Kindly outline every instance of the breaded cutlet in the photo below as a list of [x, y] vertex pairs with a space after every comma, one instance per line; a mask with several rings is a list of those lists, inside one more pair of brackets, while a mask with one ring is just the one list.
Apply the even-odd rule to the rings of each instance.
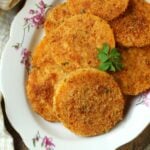
[[43, 117], [45, 120], [54, 122], [58, 120], [53, 109], [53, 98], [56, 86], [58, 81], [62, 78], [64, 74], [62, 70], [56, 65], [54, 65], [50, 63], [45, 63], [47, 64], [42, 64], [40, 68], [33, 68], [29, 74], [28, 79], [27, 77], [26, 89], [28, 100], [33, 110], [34, 111]]
[[87, 68], [85, 69], [79, 69], [70, 73], [57, 87], [54, 99], [54, 111], [56, 112], [57, 116], [64, 126], [71, 130], [73, 132], [81, 136], [93, 136], [101, 134], [106, 132], [113, 128], [123, 117], [124, 105], [124, 99], [120, 89], [118, 85], [115, 81], [112, 76], [107, 73], [91, 68]]
[[60, 4], [53, 8], [52, 10], [50, 9], [47, 14], [44, 25], [44, 28], [46, 32], [46, 34], [48, 34], [60, 25], [63, 20], [71, 16], [71, 14], [68, 8], [68, 5], [65, 3], [61, 3], [63, 4]]
[[150, 45], [150, 4], [145, 2], [144, 0], [130, 0], [129, 6], [125, 13], [111, 22], [110, 23], [114, 31], [116, 42], [123, 46], [128, 47], [142, 47]]
[[70, 10], [73, 14], [86, 13], [90, 13], [94, 15], [98, 16], [108, 21], [109, 21], [117, 17], [125, 11], [128, 5], [129, 0], [68, 0], [68, 6]]
[[125, 95], [137, 95], [149, 89], [150, 89], [150, 47], [145, 47], [143, 48], [122, 48], [121, 47], [120, 52], [122, 56], [122, 62], [123, 66], [124, 66], [122, 70], [118, 72], [116, 72], [112, 74], [118, 83], [122, 91]]
[[45, 61], [49, 60], [49, 55], [53, 55], [52, 56], [56, 63], [62, 67], [66, 72], [71, 71], [78, 68], [85, 67], [98, 67], [99, 61], [98, 63], [97, 55], [98, 53], [97, 48], [102, 48], [104, 43], [108, 43], [109, 44], [111, 48], [115, 47], [115, 41], [113, 32], [108, 23], [102, 19], [96, 16], [89, 14], [79, 14], [81, 15], [76, 15], [69, 18], [64, 21], [49, 37], [49, 43], [48, 41], [49, 51], [45, 53]]

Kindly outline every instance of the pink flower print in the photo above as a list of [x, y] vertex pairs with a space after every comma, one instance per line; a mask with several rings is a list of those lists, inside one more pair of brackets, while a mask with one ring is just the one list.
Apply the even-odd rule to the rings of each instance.
[[26, 24], [28, 24], [30, 26], [31, 24], [31, 26], [39, 28], [42, 24], [43, 26], [44, 20], [44, 14], [43, 14], [39, 12], [33, 11], [35, 10], [30, 10], [30, 12], [28, 13], [35, 15], [31, 17], [26, 18], [28, 17], [25, 18]]
[[[22, 49], [23, 47], [24, 41], [26, 37], [26, 33], [27, 31], [29, 32], [32, 27], [37, 27], [35, 28], [43, 27], [44, 21], [44, 17], [46, 10], [46, 8], [51, 7], [51, 5], [49, 6], [45, 4], [43, 0], [38, 0], [38, 4], [37, 2], [36, 7], [38, 8], [34, 9], [30, 9], [27, 17], [24, 18], [23, 35], [21, 41], [11, 46], [15, 49], [18, 50], [18, 49]], [[29, 50], [25, 48], [24, 48], [21, 53], [22, 56], [21, 63], [25, 65], [27, 70], [28, 72], [30, 68], [30, 66], [29, 59], [31, 54]]]
[[43, 0], [41, 0], [39, 3], [40, 7], [45, 8], [46, 8], [46, 6]]
[[32, 139], [34, 147], [35, 145], [36, 147], [36, 142], [39, 142], [40, 138], [41, 138], [39, 132], [37, 132], [37, 136], [36, 134], [35, 138]]
[[46, 5], [43, 0], [41, 0], [39, 3], [39, 7], [42, 14], [45, 12]]
[[42, 145], [44, 145], [46, 149], [46, 150], [50, 150], [55, 147], [55, 146], [52, 141], [52, 139], [51, 139], [46, 136], [43, 138]]
[[140, 98], [137, 103], [136, 105], [143, 104], [147, 106], [148, 107], [150, 107], [150, 91], [148, 91], [144, 93], [140, 96]]
[[38, 14], [36, 15], [31, 18], [31, 21], [32, 25], [38, 27], [44, 23], [44, 17], [40, 14]]
[[31, 53], [27, 48], [26, 50], [26, 48], [22, 50], [21, 54], [22, 56], [21, 63], [25, 65], [26, 69], [29, 70], [30, 66], [29, 57], [30, 59]]
[[32, 15], [36, 13], [36, 11], [32, 9], [30, 9], [29, 11], [29, 15], [30, 14]]
[[36, 147], [36, 143], [41, 143], [41, 147], [45, 146], [44, 147], [44, 149], [47, 150], [54, 150], [55, 146], [53, 142], [52, 143], [52, 139], [47, 137], [48, 136], [41, 137], [39, 131], [38, 131], [35, 137], [32, 139], [34, 147]]
[[150, 92], [147, 93], [146, 92], [143, 100], [143, 101], [146, 106], [150, 107]]
[[35, 10], [31, 9], [29, 11], [29, 15], [31, 16], [24, 18], [24, 19], [26, 23], [25, 24], [25, 25], [39, 28], [40, 26], [44, 24], [44, 17], [45, 13], [46, 5], [43, 0], [42, 0], [37, 4], [37, 8], [39, 9]]

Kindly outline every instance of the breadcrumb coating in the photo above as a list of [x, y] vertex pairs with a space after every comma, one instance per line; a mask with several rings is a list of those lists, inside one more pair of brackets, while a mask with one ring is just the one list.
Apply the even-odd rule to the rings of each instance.
[[69, 12], [68, 5], [65, 3], [61, 3], [63, 4], [60, 4], [55, 7], [51, 10], [48, 11], [46, 19], [44, 24], [44, 28], [46, 32], [46, 34], [48, 34], [59, 26], [64, 20], [65, 19], [70, 17], [71, 15], [70, 10]]
[[120, 50], [123, 60], [122, 62], [124, 66], [123, 70], [118, 72], [113, 73], [114, 78], [115, 78], [119, 85], [122, 91], [125, 95], [137, 95], [149, 89], [150, 89], [150, 47], [146, 47], [142, 48], [133, 48], [125, 49], [123, 48]]
[[139, 0], [131, 0], [129, 4], [129, 6], [126, 12], [122, 15], [114, 20], [110, 23], [114, 31], [115, 37], [117, 42], [121, 45], [127, 47], [142, 47], [150, 45], [150, 4], [147, 3], [143, 0], [137, 1]]
[[98, 135], [104, 133], [108, 131], [116, 125], [123, 117], [124, 103], [124, 99], [122, 94], [118, 85], [115, 81], [112, 76], [104, 72], [99, 71], [91, 68], [85, 69], [79, 69], [69, 74], [59, 85], [56, 90], [54, 101], [54, 109], [57, 115], [57, 116], [64, 125], [66, 127], [75, 133], [82, 136], [93, 136]]
[[[97, 58], [97, 54], [98, 54], [97, 48], [102, 48], [102, 47], [104, 43], [108, 43], [109, 44], [111, 48], [115, 47], [115, 41], [113, 32], [108, 23], [102, 19], [96, 16], [88, 14], [83, 14], [79, 15], [76, 15], [65, 20], [49, 37], [49, 52], [52, 56], [56, 63], [62, 67], [67, 72], [78, 68], [85, 67], [98, 67], [99, 62]], [[49, 58], [49, 54], [45, 52], [45, 60], [46, 62]]]
[[39, 68], [34, 68], [29, 74], [27, 81], [26, 88], [28, 100], [33, 110], [43, 117], [45, 120], [54, 122], [58, 120], [53, 110], [53, 98], [56, 86], [58, 81], [62, 78], [64, 73], [63, 72], [60, 68], [57, 67], [57, 65], [53, 65], [49, 63], [45, 64], [44, 64]]
[[109, 21], [117, 17], [125, 11], [128, 5], [129, 0], [68, 0], [68, 6], [71, 12], [75, 14], [84, 13], [90, 13], [100, 17], [108, 21]]

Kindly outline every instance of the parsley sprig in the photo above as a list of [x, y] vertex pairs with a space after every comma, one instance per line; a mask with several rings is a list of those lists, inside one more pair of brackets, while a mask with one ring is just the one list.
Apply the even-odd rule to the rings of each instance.
[[97, 47], [98, 53], [98, 60], [100, 61], [100, 65], [99, 65], [98, 69], [104, 71], [110, 71], [114, 72], [119, 71], [123, 68], [123, 64], [121, 62], [121, 55], [117, 49], [118, 48], [112, 48], [111, 50], [109, 46], [106, 42], [104, 45], [103, 43], [103, 47], [102, 49], [98, 48]]

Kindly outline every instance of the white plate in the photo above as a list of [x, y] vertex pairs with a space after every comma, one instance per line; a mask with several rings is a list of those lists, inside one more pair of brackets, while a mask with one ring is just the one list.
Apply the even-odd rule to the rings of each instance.
[[[10, 38], [7, 44], [1, 60], [1, 75], [0, 79], [1, 81], [1, 89], [4, 96], [5, 101], [6, 105], [6, 112], [10, 121], [15, 129], [17, 130], [23, 139], [28, 148], [32, 150], [39, 150], [46, 149], [46, 143], [51, 149], [60, 150], [95, 150], [99, 149], [106, 150], [113, 150], [122, 145], [128, 142], [134, 138], [141, 133], [146, 126], [150, 123], [150, 108], [146, 106], [150, 100], [150, 93], [146, 95], [140, 96], [134, 99], [133, 102], [125, 119], [116, 127], [108, 133], [103, 135], [90, 138], [85, 138], [79, 137], [75, 135], [58, 123], [50, 123], [46, 121], [32, 111], [27, 101], [25, 91], [25, 74], [26, 70], [23, 64], [20, 62], [22, 58], [23, 54], [28, 55], [24, 52], [22, 55], [22, 49], [26, 48], [29, 49], [33, 49], [38, 42], [43, 36], [43, 30], [41, 27], [38, 29], [30, 24], [30, 19], [29, 21], [30, 27], [29, 31], [25, 30], [24, 33], [24, 26], [25, 22], [24, 18], [28, 17], [32, 17], [34, 14], [29, 15], [29, 11], [31, 8], [35, 10], [40, 10], [36, 5], [41, 1], [37, 0], [28, 0], [25, 6], [21, 11], [15, 18], [12, 24]], [[48, 5], [52, 4], [56, 4], [56, 1], [48, 0], [44, 0], [44, 3]], [[18, 45], [17, 43], [21, 43], [22, 41], [22, 45]], [[38, 17], [35, 21], [39, 22]], [[30, 13], [34, 13], [34, 11], [30, 11]], [[43, 140], [44, 145], [41, 146]], [[41, 12], [43, 10], [41, 5]], [[35, 140], [35, 146], [33, 143]], [[54, 148], [53, 143], [55, 146]]]

